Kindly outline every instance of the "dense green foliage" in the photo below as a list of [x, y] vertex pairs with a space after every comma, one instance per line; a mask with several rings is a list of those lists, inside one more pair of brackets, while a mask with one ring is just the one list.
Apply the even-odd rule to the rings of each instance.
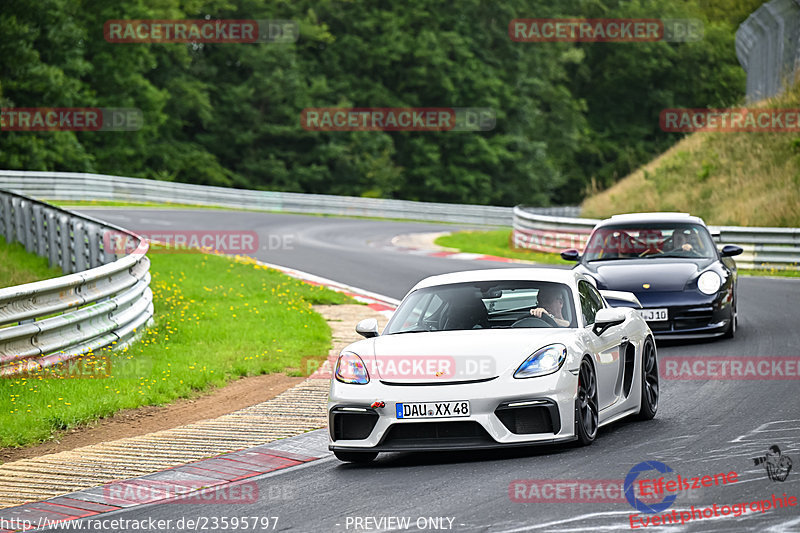
[[[605, 187], [678, 139], [657, 129], [661, 108], [720, 106], [738, 102], [744, 90], [744, 74], [735, 57], [734, 32], [739, 23], [761, 2], [754, 0], [548, 0], [535, 3], [521, 0], [440, 2], [419, 0], [413, 2], [301, 0], [39, 0], [34, 7], [26, 0], [4, 0], [0, 5], [0, 105], [7, 108], [75, 106], [140, 107], [146, 125], [137, 132], [3, 132], [0, 136], [0, 169], [86, 171], [248, 188], [490, 204], [575, 203], [593, 183]], [[572, 17], [695, 17], [705, 22], [705, 40], [693, 43], [523, 43], [510, 40], [507, 26], [513, 18]], [[437, 106], [495, 108], [498, 126], [490, 132], [310, 132], [299, 127], [302, 108], [329, 106], [380, 107]], [[300, 39], [294, 44], [114, 44], [103, 39], [103, 24], [110, 19], [199, 19], [207, 16], [213, 19], [293, 19], [300, 23]]]

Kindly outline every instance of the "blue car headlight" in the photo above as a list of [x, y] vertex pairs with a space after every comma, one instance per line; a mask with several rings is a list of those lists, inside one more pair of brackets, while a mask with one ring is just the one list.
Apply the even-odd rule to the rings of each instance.
[[525, 360], [514, 373], [514, 378], [520, 379], [546, 375], [553, 373], [560, 369], [566, 360], [567, 352], [566, 346], [562, 344], [552, 344], [539, 349]]
[[342, 383], [357, 384], [368, 384], [370, 379], [366, 366], [363, 361], [357, 354], [350, 352], [343, 352], [338, 358], [335, 370], [335, 378]]

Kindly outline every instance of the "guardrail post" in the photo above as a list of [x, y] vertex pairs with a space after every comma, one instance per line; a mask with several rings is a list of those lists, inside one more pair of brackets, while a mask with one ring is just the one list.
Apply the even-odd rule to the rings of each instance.
[[59, 223], [60, 265], [64, 273], [67, 274], [75, 272], [73, 265], [71, 239], [71, 220], [67, 215], [63, 214], [58, 216]]
[[89, 267], [87, 259], [86, 227], [86, 223], [80, 221], [76, 221], [72, 224], [73, 232], [72, 230], [73, 237], [72, 241], [73, 245], [74, 259], [74, 271], [79, 272], [85, 270]]
[[25, 237], [25, 247], [27, 252], [32, 253], [36, 253], [35, 230], [35, 226], [33, 214], [33, 204], [26, 202], [23, 211], [23, 229]]
[[48, 257], [47, 249], [46, 224], [43, 205], [33, 205], [33, 215], [34, 225], [33, 230], [35, 237], [35, 246], [36, 254], [41, 257]]
[[10, 217], [10, 198], [4, 195], [0, 195], [0, 235], [2, 235], [7, 242], [10, 242], [10, 234], [11, 230]]
[[98, 225], [90, 223], [86, 223], [86, 232], [88, 255], [88, 263], [93, 268], [103, 264], [102, 257], [102, 251], [101, 247], [102, 241], [102, 232]]
[[20, 199], [16, 199], [12, 207], [14, 230], [14, 234], [13, 239], [24, 245], [26, 234], [24, 227], [24, 201]]
[[60, 267], [59, 258], [58, 227], [58, 220], [56, 214], [51, 210], [47, 210], [45, 214], [46, 222], [47, 255], [50, 267]]

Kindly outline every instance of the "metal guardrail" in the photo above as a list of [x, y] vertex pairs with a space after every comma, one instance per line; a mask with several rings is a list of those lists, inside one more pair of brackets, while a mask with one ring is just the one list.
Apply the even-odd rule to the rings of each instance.
[[[800, 228], [739, 227], [733, 226], [708, 226], [712, 233], [718, 235], [717, 240], [722, 244], [734, 244], [742, 247], [745, 252], [735, 258], [738, 266], [750, 269], [800, 269]], [[580, 250], [584, 249], [591, 231], [600, 220], [543, 216], [516, 206], [514, 213], [512, 240], [514, 247], [546, 252], [559, 252], [564, 249], [573, 248]]]
[[[92, 174], [57, 172], [0, 171], [0, 187], [20, 192], [33, 197], [61, 201], [78, 201], [82, 200], [171, 203], [283, 212], [362, 216], [470, 224], [482, 226], [510, 226], [512, 221], [512, 207], [435, 203], [398, 200], [236, 189], [145, 179]], [[553, 215], [577, 216], [579, 207], [547, 207], [535, 208], [536, 212]]]
[[[122, 347], [153, 315], [147, 241], [123, 229], [89, 217], [80, 215], [13, 192], [0, 189], [0, 234], [8, 242], [20, 242], [28, 251], [49, 259], [51, 265], [60, 267], [66, 276], [0, 289], [0, 376], [17, 374], [51, 366], [115, 343]], [[133, 239], [136, 248], [132, 253], [118, 257], [112, 251], [114, 246], [105, 246], [106, 237], [110, 232], [117, 236], [121, 231]]]
[[747, 73], [746, 91], [747, 101], [752, 102], [777, 95], [788, 85], [792, 84], [800, 62], [800, 0], [773, 0], [763, 4], [742, 23], [736, 33], [736, 52], [740, 63]]

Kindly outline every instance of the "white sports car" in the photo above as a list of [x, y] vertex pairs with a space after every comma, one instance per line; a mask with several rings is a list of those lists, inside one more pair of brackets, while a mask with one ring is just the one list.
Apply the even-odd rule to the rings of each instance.
[[[346, 347], [338, 358], [331, 381], [328, 409], [330, 448], [342, 461], [369, 462], [380, 452], [467, 449], [528, 445], [577, 440], [583, 446], [594, 441], [599, 427], [632, 414], [644, 420], [653, 418], [658, 407], [659, 381], [656, 348], [648, 325], [631, 306], [641, 307], [633, 293], [598, 291], [588, 278], [576, 271], [538, 268], [467, 271], [431, 277], [420, 282], [407, 294], [380, 336], [374, 318], [359, 322], [355, 330], [366, 338]], [[627, 302], [628, 307], [610, 307], [602, 293], [613, 300]]]

